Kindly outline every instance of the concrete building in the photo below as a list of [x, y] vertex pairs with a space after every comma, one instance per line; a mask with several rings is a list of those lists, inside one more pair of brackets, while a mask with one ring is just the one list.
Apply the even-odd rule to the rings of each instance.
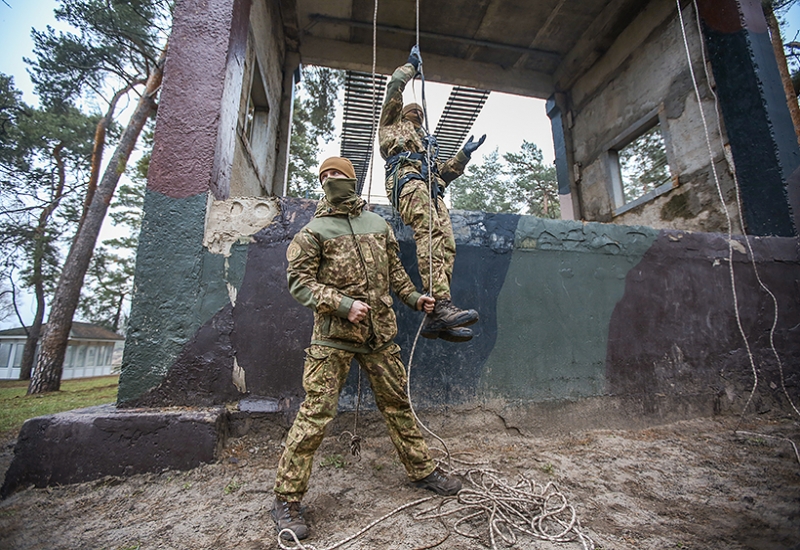
[[[418, 31], [427, 79], [547, 99], [555, 147], [560, 195], [575, 219], [555, 221], [508, 214], [453, 212], [458, 250], [452, 287], [454, 302], [478, 309], [482, 317], [469, 344], [421, 341], [414, 357], [408, 357], [420, 314], [399, 309], [399, 341], [407, 361], [426, 365], [412, 376], [415, 406], [431, 409], [494, 411], [509, 425], [539, 430], [643, 425], [690, 417], [787, 406], [787, 399], [800, 400], [800, 263], [797, 234], [800, 205], [800, 154], [758, 1], [582, 0], [421, 2], [418, 30], [412, 1], [383, 0], [378, 3], [376, 71], [386, 74], [405, 61]], [[179, 434], [203, 431], [196, 444], [128, 466], [127, 471], [190, 466], [213, 455], [230, 423], [235, 434], [244, 415], [291, 415], [302, 398], [303, 350], [311, 336], [311, 314], [288, 296], [285, 253], [290, 238], [313, 215], [314, 202], [284, 197], [295, 74], [300, 63], [371, 72], [373, 3], [344, 0], [210, 0], [177, 2], [160, 100], [136, 270], [136, 282], [116, 409], [97, 413], [114, 418], [103, 426], [119, 426], [119, 454], [125, 454], [127, 426], [136, 425], [138, 457], [168, 438], [177, 446]], [[625, 185], [625, 158], [642, 135], [653, 139], [662, 155], [661, 176], [643, 195], [632, 198]], [[21, 484], [60, 482], [31, 445], [8, 472], [4, 493]], [[181, 405], [205, 411], [176, 420], [151, 418], [161, 407]], [[414, 244], [407, 230], [399, 230], [402, 258], [415, 278]], [[354, 369], [339, 405], [352, 410], [357, 383]], [[86, 476], [118, 471], [96, 459]], [[43, 419], [22, 429], [32, 434], [59, 423]], [[88, 443], [96, 429], [86, 416], [77, 416]], [[39, 446], [58, 443], [57, 430]]]
[[[115, 360], [115, 350], [122, 347], [125, 338], [109, 330], [89, 323], [74, 322], [70, 332], [62, 376], [62, 380], [109, 375], [120, 365]], [[0, 379], [11, 379], [15, 380], [19, 378], [22, 355], [26, 339], [25, 329], [19, 327], [0, 331]]]

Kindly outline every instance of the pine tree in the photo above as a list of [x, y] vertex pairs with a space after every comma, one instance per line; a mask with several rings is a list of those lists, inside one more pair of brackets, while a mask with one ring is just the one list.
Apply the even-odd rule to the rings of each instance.
[[[73, 317], [77, 308], [83, 283], [107, 209], [128, 159], [145, 124], [155, 111], [157, 94], [161, 83], [166, 48], [165, 41], [171, 17], [171, 3], [163, 0], [61, 0], [61, 6], [56, 11], [56, 18], [65, 21], [78, 30], [79, 34], [56, 32], [51, 28], [33, 34], [36, 59], [32, 62], [32, 76], [37, 92], [44, 103], [57, 107], [65, 100], [91, 94], [101, 99], [108, 88], [113, 90], [107, 102], [108, 108], [96, 128], [91, 172], [78, 229], [64, 264], [51, 305], [46, 332], [28, 390], [29, 394], [58, 390]], [[119, 101], [135, 90], [139, 97], [132, 115], [119, 136], [115, 149], [101, 178], [99, 173], [107, 135], [112, 124]]]
[[[61, 265], [61, 249], [74, 235], [81, 209], [81, 203], [97, 117], [86, 116], [69, 104], [37, 109], [24, 104], [10, 77], [0, 74], [0, 214], [0, 249], [5, 257], [0, 270], [4, 279], [15, 280], [23, 287], [33, 290], [36, 307], [32, 324], [25, 328], [27, 335], [21, 363], [20, 379], [29, 379], [45, 312], [46, 296], [53, 293]], [[16, 293], [10, 296], [15, 303]]]
[[335, 132], [334, 120], [338, 98], [338, 93], [344, 83], [344, 71], [322, 67], [309, 66], [302, 69], [302, 79], [294, 101], [291, 139], [289, 157], [288, 182], [288, 196], [317, 199], [321, 198], [321, 190], [316, 171], [319, 164], [320, 141], [329, 142], [334, 138]]
[[511, 178], [509, 187], [513, 202], [518, 205], [519, 212], [545, 218], [560, 219], [560, 207], [555, 166], [546, 166], [543, 162], [543, 154], [536, 144], [523, 140], [520, 153], [505, 153], [504, 158], [509, 165], [507, 173]]

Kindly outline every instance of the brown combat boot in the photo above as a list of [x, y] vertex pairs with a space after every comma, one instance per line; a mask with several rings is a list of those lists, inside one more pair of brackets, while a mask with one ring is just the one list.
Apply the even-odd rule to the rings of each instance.
[[422, 330], [428, 332], [439, 331], [445, 329], [459, 327], [465, 327], [473, 324], [478, 321], [479, 316], [477, 311], [471, 309], [467, 310], [462, 310], [453, 305], [451, 300], [442, 299], [436, 301], [433, 312], [426, 317], [426, 323]]
[[435, 331], [429, 331], [423, 328], [421, 335], [426, 338], [431, 339], [441, 338], [442, 339], [451, 342], [465, 342], [471, 340], [473, 336], [473, 331], [467, 327], [456, 327]]
[[299, 541], [306, 538], [310, 534], [301, 510], [300, 502], [288, 502], [276, 497], [271, 512], [272, 519], [275, 521], [277, 531], [284, 540], [294, 540], [290, 533], [284, 530], [292, 531]]
[[423, 488], [434, 492], [440, 495], [447, 496], [454, 495], [460, 491], [462, 487], [461, 481], [454, 475], [447, 476], [438, 466], [433, 472], [424, 478], [412, 483], [415, 487]]

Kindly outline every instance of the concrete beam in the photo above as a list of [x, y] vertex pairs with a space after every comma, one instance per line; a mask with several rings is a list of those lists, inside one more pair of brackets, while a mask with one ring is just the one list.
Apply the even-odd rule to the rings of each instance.
[[[545, 99], [553, 93], [553, 78], [547, 74], [519, 69], [507, 68], [492, 64], [468, 61], [430, 54], [423, 54], [425, 76], [427, 80], [455, 85], [461, 85]], [[308, 35], [302, 38], [301, 53], [303, 63], [325, 65], [340, 69], [372, 72], [372, 45], [347, 43], [340, 41], [313, 37]], [[376, 71], [382, 74], [391, 74], [395, 68], [404, 63], [408, 56], [408, 51], [378, 47], [377, 52], [377, 62]]]

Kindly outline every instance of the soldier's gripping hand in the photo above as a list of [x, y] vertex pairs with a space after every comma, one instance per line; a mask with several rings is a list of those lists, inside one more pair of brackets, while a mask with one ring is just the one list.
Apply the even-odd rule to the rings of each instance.
[[463, 145], [463, 150], [467, 157], [471, 157], [472, 153], [479, 147], [483, 144], [486, 138], [486, 133], [476, 142], [474, 141], [474, 137], [470, 136], [469, 140]]
[[410, 63], [414, 66], [415, 70], [419, 70], [419, 67], [421, 63], [421, 56], [420, 51], [418, 45], [414, 45], [411, 49], [409, 57], [406, 63]]
[[371, 308], [368, 304], [359, 300], [355, 300], [351, 306], [350, 310], [347, 317], [349, 321], [353, 323], [357, 323], [365, 319], [368, 313]]
[[428, 314], [433, 313], [435, 304], [435, 299], [430, 296], [422, 295], [418, 300], [416, 307], [418, 311], [422, 310]]

